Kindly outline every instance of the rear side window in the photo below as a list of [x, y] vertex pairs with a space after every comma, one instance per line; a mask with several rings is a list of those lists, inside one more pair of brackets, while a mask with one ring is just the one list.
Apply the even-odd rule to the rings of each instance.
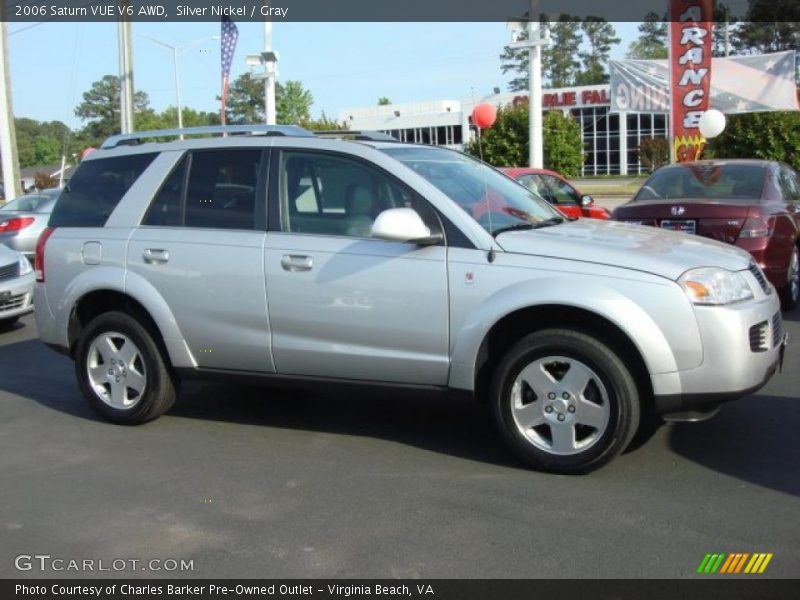
[[258, 149], [229, 149], [216, 151], [195, 151], [184, 157], [169, 176], [153, 200], [143, 221], [142, 225], [252, 230], [256, 228], [257, 191], [262, 163], [262, 151]]
[[122, 198], [155, 157], [156, 153], [148, 153], [92, 160], [82, 163], [60, 195], [49, 221], [50, 227], [102, 227]]
[[766, 172], [764, 165], [726, 163], [719, 164], [707, 163], [698, 163], [663, 168], [655, 173], [644, 185], [635, 197], [636, 201], [650, 200], [697, 199], [721, 199], [726, 201], [748, 203], [761, 198]]

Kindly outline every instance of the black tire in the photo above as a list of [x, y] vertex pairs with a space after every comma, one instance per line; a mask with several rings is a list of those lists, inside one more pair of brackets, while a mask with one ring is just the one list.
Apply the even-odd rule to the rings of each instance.
[[[170, 369], [164, 353], [160, 349], [153, 334], [137, 320], [125, 313], [113, 311], [102, 314], [94, 319], [87, 325], [79, 339], [76, 350], [75, 363], [76, 374], [81, 390], [92, 409], [104, 418], [115, 423], [129, 425], [141, 424], [156, 418], [171, 408], [176, 399], [177, 389], [176, 380]], [[87, 367], [92, 343], [102, 335], [112, 333], [125, 335], [135, 346], [139, 353], [146, 377], [142, 393], [138, 395], [130, 408], [116, 408], [103, 400], [93, 386]]]
[[[592, 335], [571, 329], [546, 329], [527, 335], [514, 345], [501, 360], [495, 371], [491, 387], [491, 401], [495, 420], [502, 435], [513, 451], [528, 465], [536, 469], [563, 474], [582, 474], [596, 469], [607, 463], [626, 449], [636, 433], [640, 418], [640, 405], [639, 392], [634, 378], [618, 354], [610, 347]], [[512, 397], [514, 382], [526, 367], [539, 360], [546, 362], [551, 357], [562, 357], [576, 361], [572, 363], [553, 362], [554, 365], [580, 365], [596, 375], [582, 392], [592, 389], [593, 399], [603, 400], [597, 404], [605, 416], [604, 427], [589, 427], [579, 423], [581, 417], [573, 408], [584, 410], [577, 397], [561, 402], [556, 391], [560, 379], [553, 379], [554, 383], [555, 400], [547, 400], [543, 392], [541, 399], [527, 391], [528, 398], [543, 402], [540, 407], [543, 412], [549, 407], [550, 413], [537, 418], [551, 419], [564, 417], [569, 422], [562, 425], [550, 421], [526, 430], [525, 435], [517, 425], [512, 408], [515, 401]], [[553, 426], [568, 427], [572, 418], [572, 439], [587, 446], [564, 456], [544, 447], [548, 430], [553, 440]], [[586, 437], [578, 441], [578, 432], [586, 433]], [[553, 411], [554, 402], [559, 406]]]
[[0, 331], [10, 330], [18, 321], [20, 317], [12, 317], [10, 318], [0, 319]]
[[795, 309], [800, 302], [800, 250], [796, 245], [790, 258], [789, 269], [787, 273], [787, 283], [780, 291], [781, 306], [784, 311], [790, 311]]

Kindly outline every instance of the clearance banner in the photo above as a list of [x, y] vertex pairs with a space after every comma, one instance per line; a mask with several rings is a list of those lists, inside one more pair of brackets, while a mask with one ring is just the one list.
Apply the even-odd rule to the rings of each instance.
[[713, 0], [670, 0], [670, 83], [672, 152], [675, 162], [693, 161], [701, 152], [705, 143], [699, 131], [699, 120], [709, 107], [712, 55]]

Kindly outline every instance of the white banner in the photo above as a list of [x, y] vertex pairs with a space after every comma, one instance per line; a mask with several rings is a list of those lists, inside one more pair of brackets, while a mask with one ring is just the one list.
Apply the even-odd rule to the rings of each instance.
[[[714, 58], [712, 62], [710, 107], [727, 114], [774, 111], [799, 110], [795, 72], [795, 51], [789, 51], [780, 53], [724, 58]], [[643, 60], [624, 59], [610, 61], [611, 110], [617, 111], [652, 112], [669, 112], [669, 69], [667, 60]]]

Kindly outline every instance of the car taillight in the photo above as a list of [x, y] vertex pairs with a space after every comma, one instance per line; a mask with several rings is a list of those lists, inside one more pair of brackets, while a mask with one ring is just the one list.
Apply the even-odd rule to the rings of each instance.
[[31, 225], [36, 219], [32, 217], [14, 217], [0, 222], [0, 233], [3, 233], [21, 230]]
[[739, 238], [753, 238], [770, 237], [774, 230], [774, 226], [775, 222], [774, 218], [765, 218], [758, 216], [747, 218], [739, 234]]
[[44, 229], [37, 242], [35, 252], [35, 260], [34, 262], [35, 266], [36, 282], [45, 282], [44, 261], [45, 246], [48, 239], [56, 229], [54, 228], [48, 227]]

